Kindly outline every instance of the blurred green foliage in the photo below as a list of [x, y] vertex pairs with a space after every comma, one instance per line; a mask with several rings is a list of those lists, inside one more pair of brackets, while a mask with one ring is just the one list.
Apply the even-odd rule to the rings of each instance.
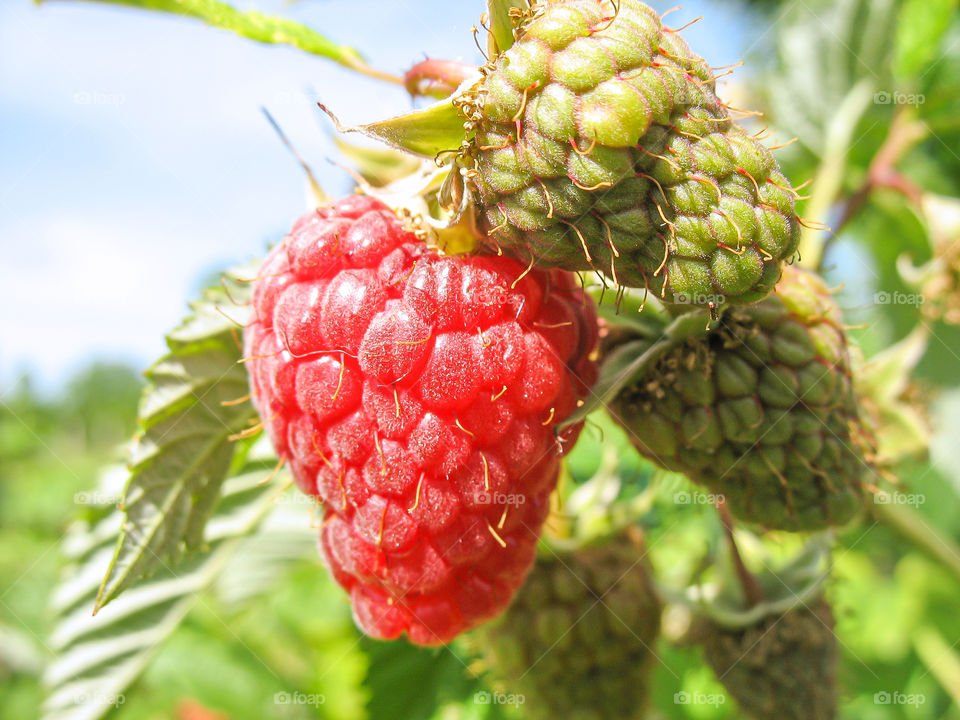
[[112, 363], [95, 363], [77, 373], [55, 399], [40, 396], [27, 375], [11, 387], [0, 389], [0, 637], [0, 703], [6, 717], [33, 718], [43, 694], [37, 678], [41, 663], [49, 656], [43, 642], [51, 627], [46, 603], [58, 579], [62, 560], [58, 546], [69, 523], [85, 511], [86, 492], [94, 485], [100, 466], [117, 455], [117, 447], [133, 433], [142, 382], [132, 368]]

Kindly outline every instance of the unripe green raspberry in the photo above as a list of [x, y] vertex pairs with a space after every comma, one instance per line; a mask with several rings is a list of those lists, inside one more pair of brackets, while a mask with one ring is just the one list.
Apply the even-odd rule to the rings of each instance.
[[861, 478], [869, 468], [865, 462], [862, 427], [851, 381], [850, 360], [841, 314], [821, 279], [811, 272], [788, 265], [775, 293], [754, 305], [728, 309], [715, 329], [697, 339], [686, 341], [660, 358], [642, 381], [623, 390], [611, 406], [612, 416], [626, 429], [635, 446], [645, 456], [669, 470], [680, 471], [724, 497], [734, 516], [774, 529], [811, 530], [849, 521], [859, 509]]
[[713, 71], [651, 8], [637, 0], [549, 0], [535, 3], [531, 17], [519, 27], [517, 42], [488, 68], [472, 102], [463, 103], [473, 135], [465, 159], [479, 202], [487, 243], [527, 261], [579, 270], [599, 270], [621, 285], [650, 288], [667, 300], [697, 304], [748, 303], [767, 295], [779, 277], [781, 260], [794, 254], [799, 236], [793, 192], [768, 150], [729, 119], [725, 106], [716, 98]]
[[699, 619], [691, 633], [703, 646], [705, 661], [712, 667], [720, 681], [749, 717], [755, 720], [832, 720], [836, 713], [836, 667], [837, 641], [834, 631], [834, 618], [829, 604], [822, 598], [805, 605], [801, 605], [781, 615], [766, 617], [754, 626], [736, 629], [724, 628], [713, 620]]
[[523, 696], [525, 716], [535, 719], [605, 720], [642, 718], [648, 694], [648, 677], [660, 628], [661, 603], [653, 586], [642, 540], [625, 534], [605, 544], [541, 558], [507, 611], [498, 619], [473, 631], [470, 641], [481, 655], [481, 662], [494, 689]]

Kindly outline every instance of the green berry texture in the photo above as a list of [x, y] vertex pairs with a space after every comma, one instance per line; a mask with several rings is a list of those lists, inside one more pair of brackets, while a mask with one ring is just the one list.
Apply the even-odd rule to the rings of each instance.
[[836, 667], [837, 641], [834, 632], [834, 616], [826, 600], [819, 599], [804, 606], [799, 606], [780, 616], [768, 616], [754, 626], [736, 629], [724, 628], [712, 620], [699, 619], [691, 635], [702, 642], [705, 660], [713, 669], [717, 677], [749, 717], [755, 720], [832, 720], [836, 713]]
[[642, 541], [629, 532], [603, 544], [541, 557], [510, 607], [500, 618], [475, 630], [469, 642], [478, 650], [489, 681], [494, 689], [523, 697], [525, 716], [537, 719], [603, 720], [643, 718], [648, 692], [648, 677], [660, 628], [661, 602], [653, 587]]
[[820, 277], [810, 272], [788, 265], [774, 294], [753, 305], [729, 308], [709, 333], [681, 343], [661, 356], [643, 379], [623, 390], [610, 407], [612, 416], [625, 428], [640, 453], [667, 469], [681, 472], [721, 495], [737, 518], [773, 529], [797, 531], [819, 529], [849, 521], [858, 512], [862, 477], [869, 469], [866, 459], [868, 447], [852, 386], [848, 345], [840, 312]]
[[794, 206], [796, 195], [767, 148], [730, 119], [726, 107], [716, 97], [713, 71], [676, 32], [664, 26], [656, 12], [638, 0], [553, 0], [534, 3], [530, 17], [518, 27], [516, 43], [489, 65], [472, 101], [463, 105], [472, 139], [464, 160], [479, 203], [486, 244], [535, 264], [601, 272], [619, 285], [648, 288], [668, 301], [701, 305], [754, 302], [770, 292], [779, 278], [781, 261], [794, 254], [800, 234]]

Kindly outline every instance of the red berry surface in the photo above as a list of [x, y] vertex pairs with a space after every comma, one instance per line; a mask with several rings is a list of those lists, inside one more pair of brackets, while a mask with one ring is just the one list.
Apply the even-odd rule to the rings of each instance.
[[372, 198], [353, 196], [299, 218], [289, 235], [267, 257], [253, 288], [254, 318], [244, 335], [253, 399], [279, 455], [287, 460], [299, 489], [323, 501], [324, 520], [320, 536], [321, 552], [336, 581], [349, 592], [356, 622], [369, 635], [390, 640], [404, 634], [415, 644], [440, 644], [502, 611], [529, 571], [563, 451], [573, 445], [579, 426], [558, 434], [555, 427], [572, 412], [595, 378], [596, 314], [574, 274], [531, 270], [506, 257], [442, 257], [407, 231], [387, 207]]

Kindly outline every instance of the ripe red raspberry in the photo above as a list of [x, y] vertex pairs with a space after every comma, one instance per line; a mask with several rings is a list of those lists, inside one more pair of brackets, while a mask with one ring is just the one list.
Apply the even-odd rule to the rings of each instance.
[[334, 578], [350, 593], [356, 623], [371, 636], [392, 639], [405, 633], [414, 644], [438, 644], [501, 612], [533, 563], [536, 543], [558, 475], [560, 453], [574, 441], [579, 427], [558, 436], [554, 427], [571, 413], [595, 379], [596, 314], [573, 274], [527, 269], [506, 257], [442, 257], [404, 230], [395, 215], [379, 201], [355, 195], [300, 218], [284, 241], [268, 255], [253, 289], [255, 320], [244, 332], [253, 399], [280, 456], [286, 459], [301, 490], [322, 500], [326, 512], [319, 545]]

